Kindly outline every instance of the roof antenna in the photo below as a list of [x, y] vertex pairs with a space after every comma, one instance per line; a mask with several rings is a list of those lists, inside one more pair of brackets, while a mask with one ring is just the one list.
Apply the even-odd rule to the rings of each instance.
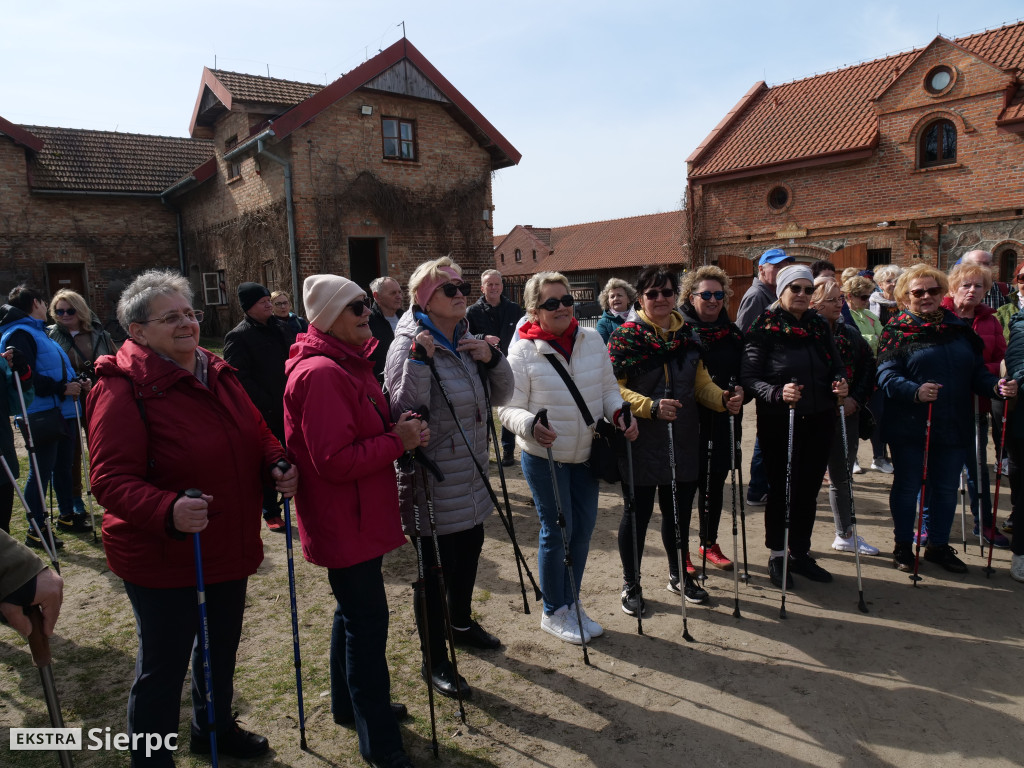
[[268, 78], [270, 78], [270, 74], [269, 63], [266, 64], [267, 70], [267, 74]]
[[400, 22], [400, 26], [402, 27], [403, 33], [403, 39], [407, 38], [406, 37], [405, 23], [404, 20]]

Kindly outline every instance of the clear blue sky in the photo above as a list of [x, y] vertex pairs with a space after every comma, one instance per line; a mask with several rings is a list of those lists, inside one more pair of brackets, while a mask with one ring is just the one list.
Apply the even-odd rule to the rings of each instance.
[[0, 34], [0, 116], [17, 123], [186, 136], [203, 65], [249, 73], [316, 82], [334, 79], [399, 38], [403, 19], [409, 40], [524, 154], [519, 166], [499, 171], [494, 178], [495, 233], [505, 233], [516, 224], [556, 226], [678, 209], [685, 184], [685, 158], [746, 91], [759, 79], [776, 84], [927, 44], [938, 33], [952, 38], [1015, 21], [1024, 11], [1020, 2], [950, 2], [946, 0], [846, 3], [812, 2], [694, 2], [531, 0], [488, 3], [445, 0], [382, 3], [317, 0], [226, 2], [107, 0], [7, 4]]

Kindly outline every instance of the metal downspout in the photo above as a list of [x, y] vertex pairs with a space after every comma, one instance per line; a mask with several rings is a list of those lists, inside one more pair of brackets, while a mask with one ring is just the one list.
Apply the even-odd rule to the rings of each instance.
[[[298, 267], [296, 247], [292, 177], [290, 162], [270, 152], [265, 146], [265, 138], [261, 136], [257, 142], [258, 154], [266, 157], [276, 162], [283, 167], [285, 184], [286, 210], [293, 300], [300, 312], [304, 313], [304, 308], [302, 302], [302, 288], [298, 280]], [[273, 131], [267, 131], [268, 135], [273, 135]]]

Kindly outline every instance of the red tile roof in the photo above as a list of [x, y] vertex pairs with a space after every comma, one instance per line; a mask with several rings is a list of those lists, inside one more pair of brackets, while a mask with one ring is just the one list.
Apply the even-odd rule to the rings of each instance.
[[23, 146], [37, 153], [41, 149], [43, 144], [41, 140], [23, 128], [8, 121], [0, 116], [0, 135], [5, 135], [16, 144]]
[[89, 130], [31, 126], [20, 126], [43, 142], [42, 148], [32, 157], [31, 168], [32, 188], [38, 190], [81, 191], [145, 194], [158, 194], [213, 156], [212, 141]]
[[[527, 275], [542, 271], [577, 272], [621, 268], [632, 268], [654, 263], [675, 264], [683, 263], [685, 238], [685, 216], [683, 210], [613, 220], [550, 228], [550, 247], [527, 227], [517, 226], [496, 246], [495, 265], [505, 275]], [[514, 261], [514, 247], [523, 250], [523, 262]], [[538, 261], [533, 263], [531, 252], [535, 246], [538, 252]], [[506, 261], [501, 264], [500, 255], [504, 251]]]
[[[689, 177], [697, 179], [812, 158], [869, 150], [878, 142], [878, 122], [872, 103], [917, 56], [919, 49], [773, 87], [756, 84], [689, 157]], [[953, 42], [998, 67], [1011, 71], [1024, 69], [1024, 21], [1019, 23], [957, 39]], [[1015, 113], [1024, 116], [1024, 111], [1018, 107]]]
[[236, 101], [294, 106], [324, 88], [323, 84], [297, 82], [281, 79], [220, 70], [210, 70], [211, 75], [219, 80]]

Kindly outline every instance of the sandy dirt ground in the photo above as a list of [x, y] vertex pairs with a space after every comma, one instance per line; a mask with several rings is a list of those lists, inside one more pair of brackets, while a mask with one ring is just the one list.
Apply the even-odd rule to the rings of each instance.
[[[647, 538], [642, 577], [649, 609], [639, 636], [636, 621], [620, 610], [621, 571], [615, 540], [622, 507], [616, 487], [602, 485], [599, 516], [582, 591], [583, 603], [606, 632], [591, 643], [589, 667], [580, 650], [540, 631], [541, 604], [530, 599], [531, 615], [525, 615], [511, 547], [497, 517], [490, 518], [474, 601], [479, 621], [504, 641], [499, 651], [459, 654], [459, 667], [474, 689], [463, 726], [450, 699], [436, 701], [443, 764], [488, 766], [732, 766], [1008, 766], [1024, 764], [1020, 732], [1024, 715], [1024, 586], [1009, 579], [1009, 551], [996, 549], [991, 579], [982, 573], [977, 540], [967, 528], [969, 573], [958, 577], [923, 562], [919, 587], [891, 565], [891, 527], [887, 499], [891, 477], [870, 470], [854, 479], [860, 534], [883, 554], [862, 559], [863, 587], [869, 612], [859, 612], [854, 556], [830, 550], [834, 532], [825, 489], [820, 493], [813, 552], [836, 579], [829, 585], [798, 578], [787, 599], [788, 619], [779, 620], [780, 593], [767, 579], [761, 508], [747, 510], [750, 584], [739, 586], [740, 619], [734, 616], [733, 574], [709, 568], [710, 605], [687, 607], [691, 644], [681, 638], [680, 598], [667, 591], [667, 562], [655, 517]], [[297, 562], [309, 754], [298, 749], [283, 537], [264, 532], [268, 558], [250, 584], [245, 635], [238, 662], [236, 705], [247, 724], [270, 738], [275, 751], [255, 765], [359, 765], [353, 733], [332, 723], [327, 692], [327, 649], [332, 605], [323, 570]], [[67, 557], [68, 606], [54, 645], [66, 712], [72, 721], [121, 727], [135, 649], [130, 611], [118, 580], [107, 572], [97, 549]], [[392, 617], [389, 649], [395, 698], [408, 703], [415, 719], [402, 727], [407, 748], [418, 765], [431, 765], [429, 720], [414, 636], [409, 582], [415, 577], [415, 556], [408, 546], [387, 557], [384, 565]], [[45, 712], [23, 643], [0, 629], [0, 725], [45, 724]], [[536, 576], [537, 521], [519, 467], [508, 471], [517, 537]], [[729, 483], [719, 542], [733, 556]], [[55, 765], [7, 751], [4, 728], [1, 765]], [[127, 764], [83, 753], [82, 765]], [[870, 466], [870, 446], [861, 442], [860, 465]], [[747, 415], [746, 454], [750, 454], [752, 413]], [[952, 542], [960, 549], [960, 514]], [[1000, 517], [1010, 508], [1004, 487]], [[696, 512], [690, 544], [696, 553]], [[204, 765], [184, 756], [178, 763]]]

